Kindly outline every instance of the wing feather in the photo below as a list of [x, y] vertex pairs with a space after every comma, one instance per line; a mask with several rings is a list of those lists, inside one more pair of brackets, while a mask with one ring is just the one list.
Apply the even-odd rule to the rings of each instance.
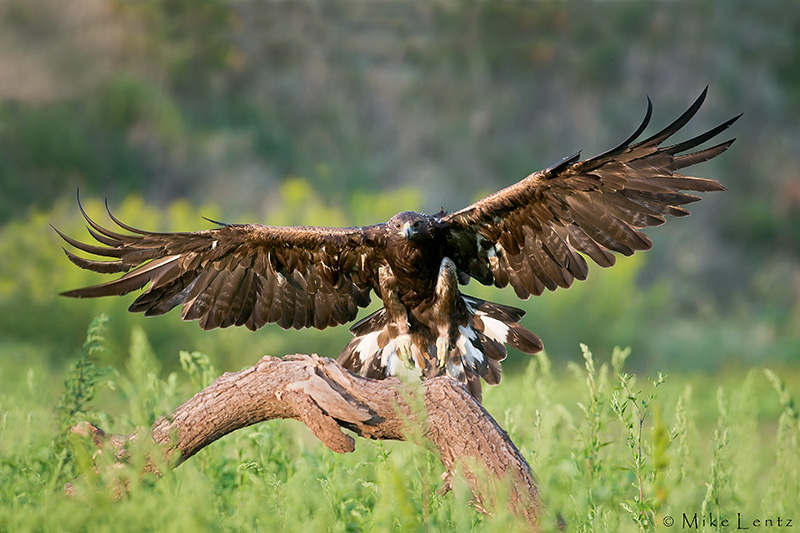
[[686, 176], [679, 170], [715, 157], [727, 150], [734, 140], [691, 152], [730, 127], [739, 117], [734, 117], [703, 133], [687, 140], [666, 146], [661, 145], [687, 124], [700, 108], [707, 94], [707, 87], [687, 110], [666, 127], [646, 139], [636, 142], [649, 123], [653, 105], [648, 97], [645, 118], [633, 134], [615, 147], [593, 158], [579, 161], [579, 154], [571, 156], [459, 211], [440, 217], [450, 230], [448, 253], [460, 269], [481, 282], [501, 287], [511, 284], [518, 296], [538, 295], [545, 288], [569, 287], [574, 279], [585, 279], [589, 271], [582, 253], [602, 267], [612, 266], [616, 260], [612, 252], [630, 255], [637, 251], [650, 249], [652, 243], [642, 229], [663, 224], [666, 216], [684, 216], [689, 214], [684, 205], [700, 200], [699, 196], [685, 191], [704, 192], [725, 190], [716, 180]]
[[[555, 235], [551, 228], [551, 234], [544, 234], [538, 236], [531, 263], [537, 266], [538, 270], [552, 282], [547, 288], [554, 291], [556, 287], [569, 287], [574, 279], [566, 264], [566, 257], [562, 257], [555, 246], [556, 242], [561, 240], [557, 236], [553, 239], [550, 235]], [[546, 238], [552, 238], [550, 244], [546, 243]], [[550, 247], [556, 248], [556, 254]]]
[[183, 320], [198, 320], [204, 329], [242, 325], [254, 330], [268, 323], [277, 323], [283, 328], [324, 327], [346, 323], [354, 319], [359, 308], [368, 306], [377, 275], [368, 268], [375, 263], [376, 247], [365, 232], [371, 228], [281, 227], [258, 225], [226, 225], [210, 230], [188, 233], [160, 233], [144, 231], [125, 224], [108, 211], [109, 218], [124, 232], [108, 230], [90, 218], [79, 201], [79, 208], [88, 225], [89, 234], [99, 245], [83, 243], [55, 230], [67, 243], [80, 251], [113, 260], [87, 259], [65, 249], [66, 256], [79, 267], [103, 273], [125, 273], [118, 279], [102, 284], [64, 292], [66, 296], [83, 298], [125, 294], [145, 288], [129, 310], [159, 316], [180, 305]]
[[[184, 304], [181, 311], [181, 318], [187, 321], [194, 320], [198, 320], [204, 316], [210, 304], [209, 300], [205, 297], [206, 291], [212, 284], [219, 274], [218, 270], [212, 268], [201, 271], [194, 286], [187, 296], [186, 302]], [[137, 310], [133, 305], [131, 310], [135, 311]]]
[[[233, 321], [233, 325], [238, 326], [246, 325], [249, 318], [253, 312], [255, 303], [257, 298], [256, 277], [252, 269], [246, 269], [240, 290], [237, 292], [235, 301], [232, 305], [231, 314]], [[229, 327], [228, 322], [220, 326], [223, 327]]]

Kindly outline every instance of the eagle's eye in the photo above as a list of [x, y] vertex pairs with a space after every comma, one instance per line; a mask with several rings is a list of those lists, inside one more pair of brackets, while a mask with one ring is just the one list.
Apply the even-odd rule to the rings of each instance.
[[398, 222], [395, 223], [395, 228], [398, 229], [400, 229], [401, 228], [401, 224]]
[[414, 228], [416, 229], [420, 228], [421, 224], [421, 221], [417, 220], [413, 225]]

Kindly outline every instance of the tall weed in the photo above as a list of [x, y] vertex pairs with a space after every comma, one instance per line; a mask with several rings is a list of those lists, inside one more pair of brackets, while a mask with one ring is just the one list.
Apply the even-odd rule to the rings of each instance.
[[[211, 357], [185, 351], [180, 356], [184, 373], [163, 373], [158, 362], [163, 359], [140, 330], [132, 329], [126, 363], [118, 373], [102, 369], [105, 323], [101, 317], [90, 326], [86, 342], [72, 366], [59, 401], [36, 393], [42, 378], [32, 371], [16, 392], [0, 392], [0, 531], [126, 530], [341, 531], [427, 530], [432, 531], [505, 531], [523, 527], [502, 505], [487, 517], [471, 508], [469, 488], [457, 478], [452, 492], [441, 494], [443, 466], [429, 448], [405, 442], [374, 442], [358, 439], [355, 453], [340, 455], [328, 451], [298, 421], [273, 421], [235, 432], [216, 442], [158, 480], [139, 474], [152, 449], [146, 438], [129, 447], [129, 464], [112, 469], [113, 457], [94, 455], [94, 445], [84, 438], [64, 436], [73, 423], [87, 419], [113, 432], [141, 431], [216, 376]], [[735, 518], [737, 512], [751, 519], [800, 518], [797, 490], [800, 467], [798, 417], [790, 385], [775, 373], [766, 372], [767, 380], [758, 381], [758, 373], [722, 375], [715, 382], [718, 395], [709, 397], [694, 377], [673, 374], [668, 381], [661, 377], [647, 383], [624, 372], [628, 351], [616, 350], [606, 362], [583, 346], [584, 364], [565, 373], [543, 353], [532, 360], [523, 375], [507, 375], [503, 385], [486, 389], [485, 406], [503, 424], [513, 429], [511, 436], [536, 471], [544, 504], [541, 522], [544, 531], [660, 531], [669, 517], [675, 530], [697, 519], [697, 529], [721, 529], [719, 518]], [[63, 481], [72, 481], [76, 491], [73, 497], [63, 495]], [[116, 501], [114, 495], [122, 484], [128, 496]], [[59, 405], [57, 424], [52, 423], [53, 405]]]

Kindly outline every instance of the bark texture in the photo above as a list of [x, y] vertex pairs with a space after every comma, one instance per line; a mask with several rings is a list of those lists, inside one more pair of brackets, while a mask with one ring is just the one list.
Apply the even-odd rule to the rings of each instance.
[[[330, 359], [298, 354], [284, 358], [264, 357], [253, 367], [234, 373], [225, 373], [174, 411], [170, 416], [157, 419], [151, 431], [152, 439], [160, 445], [167, 463], [176, 466], [219, 438], [237, 429], [275, 418], [289, 418], [301, 421], [331, 450], [341, 453], [354, 451], [354, 439], [341, 431], [345, 428], [364, 438], [375, 439], [408, 440], [421, 434], [432, 441], [446, 470], [445, 490], [456, 470], [462, 472], [473, 493], [475, 507], [487, 513], [497, 506], [497, 490], [501, 482], [507, 482], [510, 509], [535, 527], [540, 504], [537, 486], [529, 466], [507, 434], [459, 382], [446, 376], [425, 380], [422, 385], [403, 384], [396, 379], [372, 380], [351, 373]], [[137, 436], [107, 436], [99, 428], [84, 424], [73, 429], [77, 432], [90, 434], [100, 449], [110, 448], [119, 460], [125, 459], [125, 443]]]

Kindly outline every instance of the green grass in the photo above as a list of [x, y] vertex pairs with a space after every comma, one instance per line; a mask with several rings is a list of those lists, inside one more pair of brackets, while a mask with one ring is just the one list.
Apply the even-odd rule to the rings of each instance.
[[[107, 468], [110, 458], [94, 457], [87, 441], [63, 429], [84, 418], [114, 433], [130, 433], [169, 412], [211, 378], [211, 360], [198, 353], [182, 353], [183, 371], [161, 375], [157, 356], [141, 329], [133, 332], [125, 368], [103, 369], [97, 362], [106, 341], [103, 319], [93, 321], [87, 340], [66, 376], [56, 377], [44, 367], [4, 364], [0, 370], [4, 386], [0, 397], [0, 531], [358, 531], [508, 531], [524, 526], [501, 508], [489, 518], [473, 510], [463, 484], [450, 494], [440, 495], [442, 466], [434, 455], [415, 444], [358, 440], [356, 452], [342, 456], [325, 449], [300, 422], [272, 421], [230, 434], [160, 479], [138, 475], [148, 446], [133, 447], [131, 464], [121, 469]], [[800, 423], [791, 390], [798, 384], [798, 375], [757, 370], [732, 372], [714, 376], [696, 375], [643, 377], [623, 374], [628, 353], [618, 350], [610, 357], [597, 357], [583, 347], [584, 364], [554, 369], [545, 354], [531, 360], [526, 370], [485, 391], [485, 405], [523, 452], [538, 477], [545, 506], [542, 523], [545, 530], [555, 530], [557, 522], [566, 522], [569, 531], [662, 531], [668, 515], [681, 527], [684, 513], [691, 526], [696, 512], [699, 526], [726, 519], [761, 520], [800, 520]], [[113, 495], [122, 478], [130, 484], [126, 496], [117, 501]], [[64, 483], [75, 481], [75, 496], [64, 495]], [[99, 472], [92, 471], [93, 460], [101, 465]]]

